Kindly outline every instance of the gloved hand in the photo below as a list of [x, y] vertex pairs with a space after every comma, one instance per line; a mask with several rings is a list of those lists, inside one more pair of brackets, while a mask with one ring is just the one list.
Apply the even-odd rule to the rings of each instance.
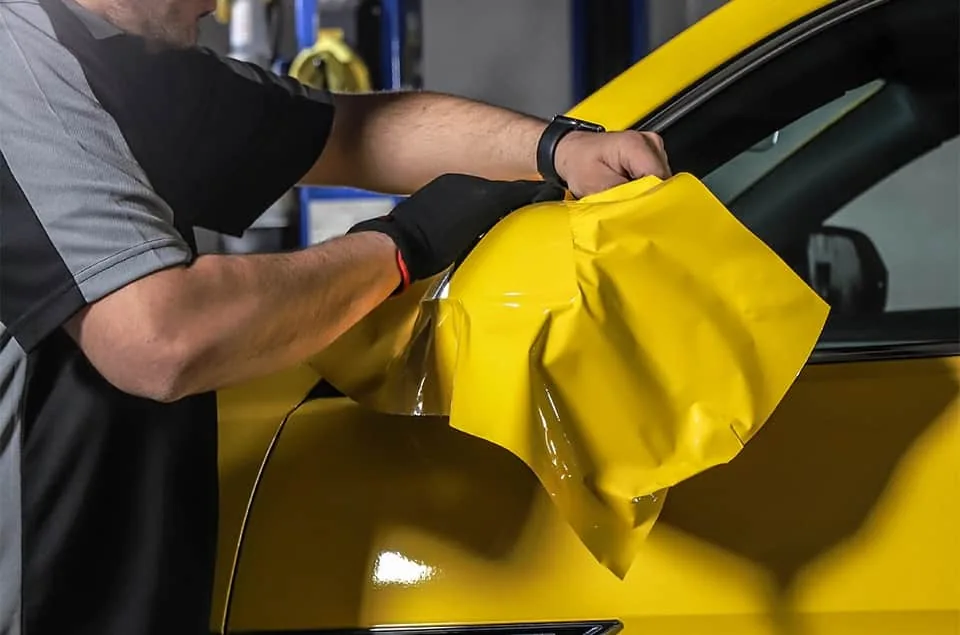
[[538, 181], [492, 181], [477, 177], [459, 174], [446, 174], [432, 181], [400, 203], [388, 215], [364, 221], [352, 227], [348, 232], [375, 231], [388, 235], [398, 245], [401, 269], [406, 269], [404, 285], [432, 276], [442, 271], [467, 254], [477, 241], [501, 219], [518, 208], [537, 202], [562, 199], [564, 192], [559, 187]]

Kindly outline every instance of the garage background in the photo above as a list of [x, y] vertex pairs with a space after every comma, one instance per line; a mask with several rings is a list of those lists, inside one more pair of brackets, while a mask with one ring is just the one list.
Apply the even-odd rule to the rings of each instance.
[[[623, 23], [623, 16], [612, 15], [630, 4], [639, 12], [631, 55], [637, 58], [663, 44], [679, 32], [725, 4], [726, 0], [583, 0], [578, 14], [578, 0], [420, 0], [422, 39], [420, 73], [424, 89], [465, 96], [546, 118], [564, 111], [629, 64], [614, 68], [609, 63], [589, 85], [574, 60], [584, 55], [576, 47], [593, 32], [596, 39], [598, 14], [601, 29], [614, 30]], [[921, 202], [926, 212], [923, 225], [909, 227], [919, 244], [942, 245], [944, 241], [955, 241], [960, 234], [960, 189], [949, 186], [960, 172], [960, 153], [954, 142], [922, 161], [915, 162], [849, 206], [837, 220], [872, 237], [883, 258], [899, 281], [892, 286], [891, 307], [925, 298], [960, 297], [960, 289], [951, 288], [953, 276], [929, 277], [930, 264], [900, 240], [905, 210]], [[201, 251], [270, 251], [273, 227], [268, 219], [265, 243], [252, 231], [240, 241], [197, 230]], [[296, 53], [293, 0], [281, 0], [283, 16], [281, 55], [291, 59]], [[202, 25], [201, 43], [226, 54], [228, 48], [228, 28], [209, 18]], [[332, 217], [341, 201], [331, 201], [320, 217]], [[590, 1], [595, 13], [591, 20], [582, 19], [582, 8]], [[954, 196], [943, 197], [944, 191], [954, 191]], [[599, 37], [610, 38], [609, 31]]]
[[[575, 29], [572, 0], [421, 0], [423, 31], [422, 77], [425, 89], [461, 95], [545, 117], [567, 110], [575, 101], [572, 56]], [[655, 48], [723, 4], [726, 0], [645, 0], [647, 48]], [[226, 53], [228, 44], [227, 28], [207, 18], [204, 23], [202, 44]], [[285, 33], [293, 34], [293, 3], [286, 0], [284, 6], [286, 16]], [[287, 56], [293, 56], [295, 45], [291, 36], [284, 41]]]

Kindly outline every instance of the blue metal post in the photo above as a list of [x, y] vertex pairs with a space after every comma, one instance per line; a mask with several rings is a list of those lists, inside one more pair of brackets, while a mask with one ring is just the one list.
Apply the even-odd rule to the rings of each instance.
[[298, 48], [300, 50], [311, 47], [316, 41], [318, 25], [318, 4], [319, 0], [295, 0], [294, 10], [295, 24]]
[[381, 0], [381, 34], [382, 50], [381, 67], [383, 75], [382, 80], [385, 89], [398, 89], [402, 87], [402, 56], [405, 27], [405, 17], [403, 0]]
[[571, 12], [571, 29], [572, 57], [571, 64], [573, 75], [572, 81], [573, 99], [574, 105], [584, 99], [587, 94], [586, 41], [587, 4], [588, 0], [570, 0]]
[[[382, 74], [381, 81], [385, 89], [398, 89], [402, 87], [402, 53], [404, 49], [405, 19], [405, 11], [404, 0], [381, 0], [381, 43], [382, 55], [381, 60]], [[384, 201], [384, 212], [399, 201], [400, 197], [384, 196], [351, 188], [333, 187], [300, 187], [299, 194], [301, 211], [300, 216], [300, 242], [303, 247], [312, 243], [310, 232], [310, 212], [311, 202], [329, 201], [333, 206], [352, 199], [378, 199]], [[300, 50], [312, 47], [316, 40], [319, 23], [319, 0], [295, 0], [295, 17], [298, 46]]]
[[638, 61], [649, 53], [649, 27], [648, 4], [647, 0], [630, 0], [631, 46], [631, 58], [633, 62]]

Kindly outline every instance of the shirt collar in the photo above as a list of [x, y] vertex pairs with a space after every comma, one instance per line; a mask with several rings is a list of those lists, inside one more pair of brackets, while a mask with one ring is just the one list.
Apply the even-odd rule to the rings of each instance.
[[64, 5], [74, 13], [88, 29], [93, 37], [99, 40], [115, 36], [124, 33], [121, 29], [107, 20], [103, 17], [89, 10], [82, 6], [74, 0], [62, 0]]

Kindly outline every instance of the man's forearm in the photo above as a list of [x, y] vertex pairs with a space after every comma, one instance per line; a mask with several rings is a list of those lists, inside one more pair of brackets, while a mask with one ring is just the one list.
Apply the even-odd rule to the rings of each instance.
[[383, 234], [364, 233], [345, 236], [316, 247], [290, 254], [200, 256], [193, 265], [162, 271], [133, 284], [91, 306], [67, 327], [100, 373], [124, 391], [169, 401], [191, 394], [216, 389], [296, 364], [321, 350], [391, 294], [400, 282], [393, 242]]
[[314, 168], [303, 181], [310, 184], [341, 184], [383, 192], [407, 194], [414, 191], [439, 174], [453, 172], [505, 180], [536, 178], [536, 145], [546, 122], [522, 114], [462, 98], [432, 93], [405, 92], [351, 95], [339, 94], [335, 96], [337, 112], [328, 146]]

